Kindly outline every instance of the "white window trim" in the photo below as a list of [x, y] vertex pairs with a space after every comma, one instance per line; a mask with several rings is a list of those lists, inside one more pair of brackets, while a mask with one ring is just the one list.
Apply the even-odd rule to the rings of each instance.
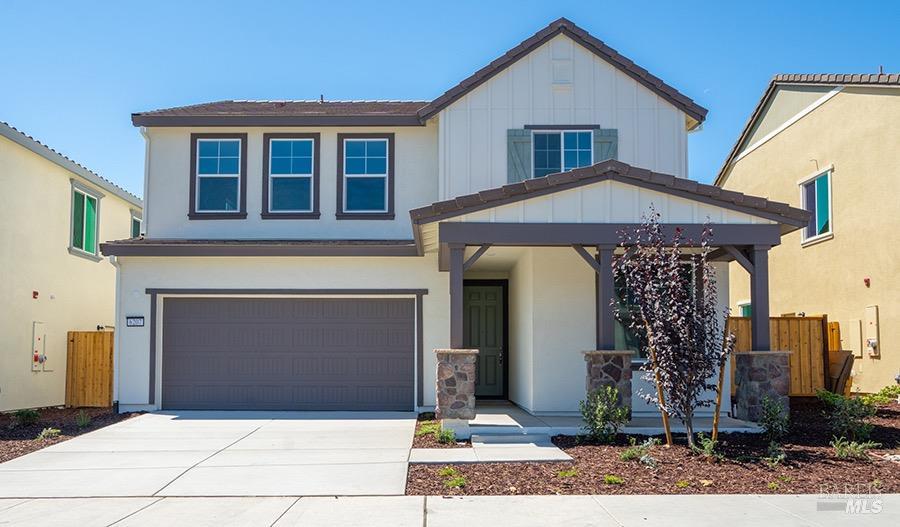
[[[242, 209], [241, 194], [242, 138], [238, 137], [230, 138], [198, 138], [194, 146], [196, 150], [195, 161], [195, 200], [194, 207], [196, 213], [239, 213]], [[222, 142], [225, 141], [238, 141], [238, 172], [235, 174], [200, 174], [199, 167], [201, 157], [200, 154], [200, 144], [204, 142]], [[236, 209], [201, 209], [199, 205], [201, 193], [200, 186], [200, 178], [233, 178], [237, 180], [237, 194]]]
[[[100, 212], [101, 200], [104, 196], [104, 194], [85, 185], [74, 179], [70, 179], [71, 187], [70, 199], [69, 234], [69, 241], [68, 252], [71, 254], [84, 257], [94, 261], [101, 261], [102, 259], [98, 254], [100, 231]], [[81, 194], [85, 196], [85, 207], [83, 214], [86, 212], [86, 205], [88, 197], [95, 199], [96, 203], [95, 212], [94, 237], [94, 251], [89, 251], [74, 246], [74, 198], [76, 193]], [[82, 240], [85, 241], [87, 225], [82, 216]]]
[[[269, 173], [268, 204], [268, 212], [275, 214], [304, 213], [309, 213], [314, 212], [314, 198], [316, 190], [314, 174], [316, 159], [315, 160], [316, 149], [315, 140], [311, 138], [273, 138], [269, 140], [269, 165], [268, 169]], [[311, 145], [311, 162], [309, 174], [272, 174], [272, 145], [276, 142], [309, 142]], [[273, 209], [272, 205], [274, 197], [274, 178], [306, 178], [310, 180], [310, 186], [309, 209]]]
[[827, 176], [828, 200], [828, 220], [829, 228], [828, 232], [816, 235], [811, 237], [807, 237], [805, 226], [801, 231], [801, 246], [804, 247], [834, 238], [833, 209], [833, 195], [832, 184], [834, 168], [833, 163], [812, 173], [798, 182], [798, 186], [801, 194], [801, 203], [804, 210], [807, 210], [806, 195], [804, 187], [807, 184], [824, 175]]
[[138, 221], [139, 225], [138, 234], [139, 237], [143, 232], [143, 220], [141, 212], [137, 211], [138, 210], [131, 209], [130, 214], [131, 212], [131, 221], [129, 224], [129, 234], [132, 234], [133, 221]]
[[[390, 155], [390, 146], [388, 138], [343, 138], [343, 158], [342, 205], [342, 213], [347, 214], [362, 214], [379, 213], [383, 214], [389, 212], [389, 198], [388, 194], [390, 190], [389, 185]], [[347, 141], [367, 142], [380, 141], [385, 143], [385, 174], [347, 174]], [[347, 210], [347, 186], [348, 178], [379, 178], [384, 180], [384, 209], [360, 210]]]
[[534, 134], [559, 134], [560, 138], [560, 171], [565, 173], [565, 156], [564, 133], [580, 133], [589, 132], [591, 136], [590, 143], [590, 150], [591, 164], [594, 160], [594, 129], [566, 129], [562, 130], [544, 129], [532, 129], [531, 142], [532, 146], [531, 159], [531, 180], [536, 178], [536, 171], [534, 149], [535, 147]]
[[741, 312], [741, 308], [745, 306], [750, 306], [752, 310], [752, 304], [751, 300], [747, 299], [743, 300], [740, 300], [736, 302], [736, 307], [737, 305], [739, 315], [737, 316], [744, 316], [740, 314]]

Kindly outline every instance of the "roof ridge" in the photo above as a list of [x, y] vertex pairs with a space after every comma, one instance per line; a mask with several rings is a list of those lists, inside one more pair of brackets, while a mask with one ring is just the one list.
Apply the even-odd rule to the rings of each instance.
[[[22, 131], [5, 121], [0, 121], [0, 125], [4, 126], [24, 138], [46, 149], [53, 154], [72, 164], [95, 177], [109, 186], [132, 197], [136, 201], [142, 203], [142, 199], [136, 195], [87, 167], [30, 135]], [[28, 148], [25, 144], [18, 143], [22, 146]]]
[[162, 108], [133, 113], [132, 115], [145, 115], [168, 111], [180, 110], [209, 105], [233, 102], [238, 102], [232, 99], [222, 99], [214, 101], [210, 101], [185, 105], [172, 107]]

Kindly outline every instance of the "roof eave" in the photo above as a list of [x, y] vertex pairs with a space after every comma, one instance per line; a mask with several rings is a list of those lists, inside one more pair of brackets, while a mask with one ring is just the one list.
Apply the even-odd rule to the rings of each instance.
[[132, 117], [132, 124], [137, 127], [211, 127], [246, 126], [270, 126], [275, 127], [300, 126], [425, 126], [425, 122], [416, 115], [375, 115], [353, 116], [335, 116], [315, 115], [295, 116], [252, 115], [238, 116], [231, 115], [225, 116], [184, 116], [158, 115], [135, 113]]

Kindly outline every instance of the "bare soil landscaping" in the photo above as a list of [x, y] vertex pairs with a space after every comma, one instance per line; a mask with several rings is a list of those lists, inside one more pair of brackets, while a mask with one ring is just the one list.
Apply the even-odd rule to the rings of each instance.
[[[139, 414], [133, 413], [116, 414], [109, 408], [45, 408], [36, 410], [38, 414], [36, 422], [24, 424], [12, 413], [0, 413], [0, 462], [6, 461], [115, 423]], [[47, 428], [59, 430], [59, 434], [49, 433], [49, 437], [38, 439], [42, 432]], [[78, 416], [82, 410], [86, 418], [79, 427]]]
[[[572, 436], [555, 436], [552, 441], [573, 458], [575, 462], [461, 464], [448, 467], [437, 465], [409, 465], [407, 495], [599, 494], [732, 494], [868, 492], [900, 493], [900, 463], [887, 460], [882, 456], [900, 453], [900, 404], [882, 405], [871, 422], [874, 426], [870, 439], [882, 445], [869, 451], [868, 459], [839, 459], [830, 445], [833, 436], [822, 414], [822, 406], [817, 400], [792, 400], [790, 433], [781, 441], [787, 458], [776, 465], [766, 460], [768, 444], [762, 435], [741, 433], [720, 434], [718, 452], [721, 459], [707, 458], [688, 450], [684, 436], [676, 436], [676, 443], [671, 449], [658, 445], [650, 448], [649, 453], [655, 461], [656, 469], [636, 459], [624, 462], [619, 456], [630, 447], [628, 437], [620, 434], [613, 445], [592, 444]], [[647, 438], [635, 436], [635, 442], [639, 444]]]
[[417, 421], [413, 439], [413, 448], [463, 448], [472, 446], [468, 440], [463, 441], [451, 440], [440, 441], [437, 433], [440, 429], [440, 423], [435, 418], [433, 413], [427, 412], [418, 415]]

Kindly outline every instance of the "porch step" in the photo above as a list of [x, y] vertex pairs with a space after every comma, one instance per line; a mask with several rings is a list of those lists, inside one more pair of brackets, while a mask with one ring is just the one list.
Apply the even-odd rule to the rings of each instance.
[[529, 434], [525, 433], [511, 434], [472, 434], [471, 439], [473, 446], [489, 446], [514, 445], [533, 444], [537, 446], [553, 446], [549, 435], [545, 434]]

